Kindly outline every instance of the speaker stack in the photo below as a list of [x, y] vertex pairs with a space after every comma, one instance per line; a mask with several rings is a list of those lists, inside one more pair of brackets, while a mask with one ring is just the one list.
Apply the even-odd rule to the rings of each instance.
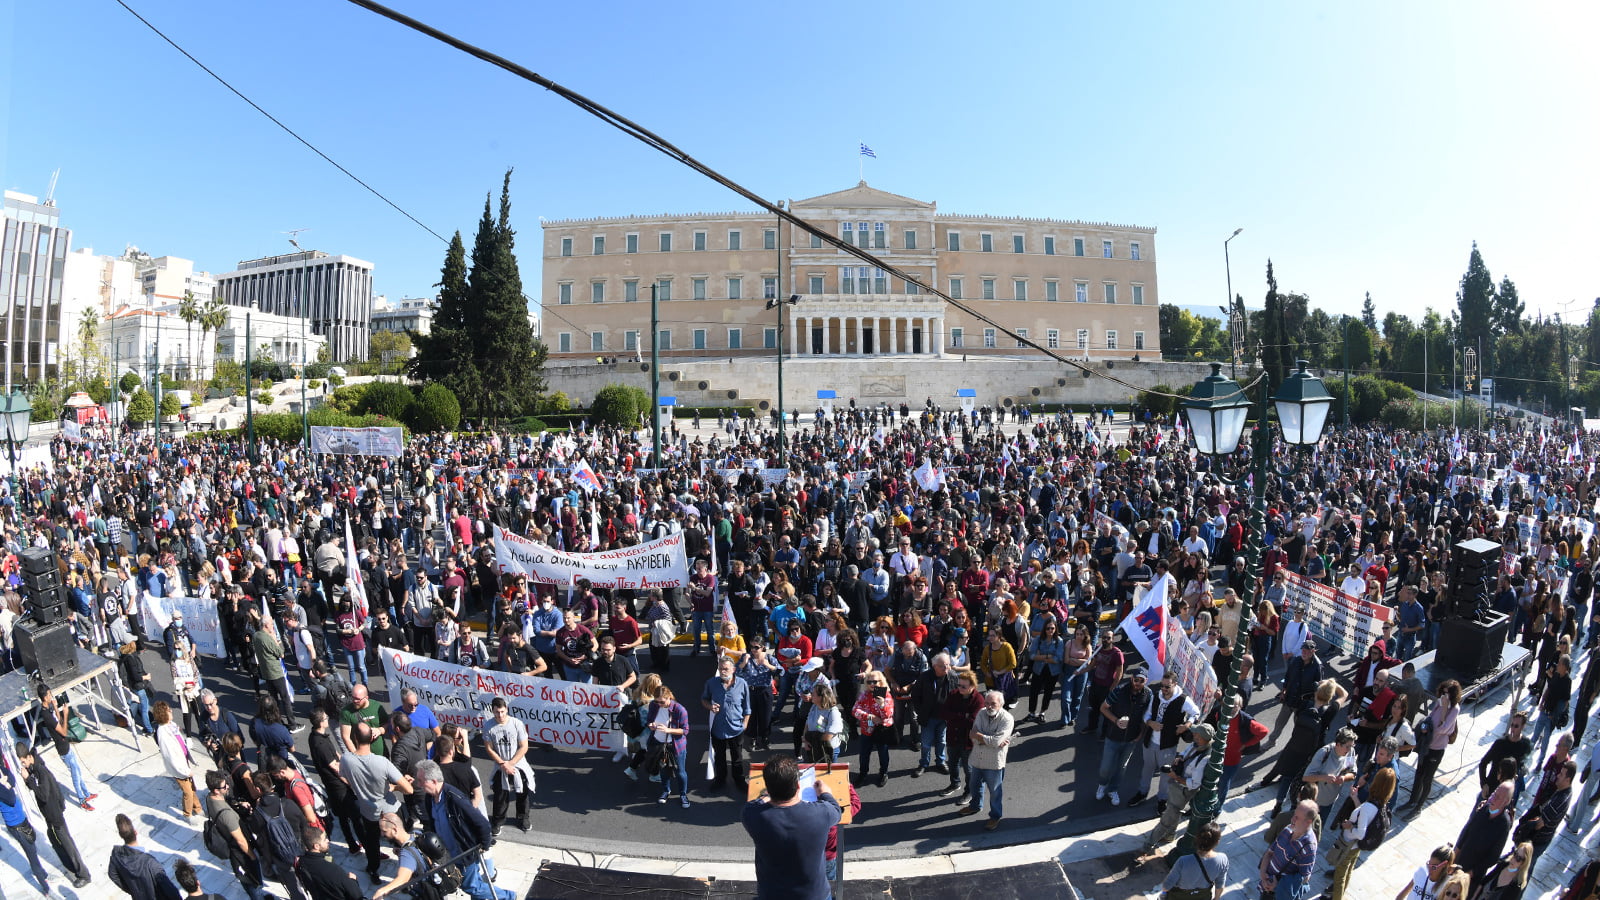
[[1456, 543], [1451, 555], [1451, 566], [1448, 575], [1446, 598], [1451, 602], [1447, 612], [1455, 616], [1469, 619], [1492, 607], [1493, 593], [1497, 585], [1503, 549], [1499, 543], [1482, 538]]
[[60, 581], [60, 573], [55, 553], [47, 549], [30, 547], [20, 555], [23, 588], [30, 607], [29, 616], [18, 621], [14, 629], [14, 637], [23, 670], [52, 686], [70, 678], [78, 672], [77, 647], [72, 625], [67, 621], [67, 593]]
[[1441, 667], [1454, 672], [1476, 675], [1491, 671], [1498, 665], [1510, 624], [1509, 617], [1494, 610], [1492, 604], [1493, 593], [1497, 584], [1503, 550], [1500, 544], [1482, 538], [1458, 543], [1453, 549], [1447, 586], [1448, 614], [1441, 622], [1440, 638], [1436, 658]]

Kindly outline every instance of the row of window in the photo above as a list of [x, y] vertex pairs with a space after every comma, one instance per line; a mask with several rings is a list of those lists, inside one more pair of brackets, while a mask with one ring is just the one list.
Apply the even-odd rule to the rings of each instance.
[[[838, 281], [840, 294], [888, 294], [890, 285], [886, 272], [879, 267], [840, 267]], [[716, 299], [744, 300], [744, 279], [740, 277], [724, 278], [724, 296]], [[713, 299], [708, 292], [708, 277], [690, 278], [690, 299], [699, 300]], [[1001, 299], [997, 292], [997, 278], [980, 278], [978, 299], [991, 300]], [[1029, 279], [1012, 279], [1011, 299], [1021, 301], [1031, 300]], [[1105, 281], [1100, 288], [1100, 300], [1108, 304], [1120, 303], [1118, 283]], [[590, 282], [589, 299], [591, 303], [604, 303], [608, 300], [606, 281]], [[952, 299], [965, 299], [965, 277], [957, 276], [948, 278], [948, 292]], [[631, 279], [623, 281], [623, 302], [634, 302], [640, 299], [639, 280]], [[1073, 300], [1082, 304], [1090, 301], [1090, 282], [1077, 280], [1073, 285]], [[558, 286], [558, 304], [567, 305], [574, 303], [573, 282], [560, 282]], [[827, 294], [825, 276], [813, 274], [807, 277], [810, 295]], [[1044, 283], [1044, 300], [1053, 302], [1061, 300], [1059, 280], [1047, 279]], [[671, 277], [655, 281], [658, 300], [669, 301], [673, 298]], [[762, 277], [762, 297], [770, 300], [777, 295], [778, 284], [777, 276]], [[1130, 299], [1133, 305], [1145, 305], [1144, 284], [1131, 284]], [[898, 282], [901, 294], [918, 295], [921, 289], [909, 282]]]
[[[1076, 349], [1081, 350], [1100, 349], [1100, 347], [1091, 347], [1091, 334], [1089, 329], [1076, 329]], [[950, 331], [950, 348], [962, 350], [965, 346], [965, 335], [963, 327], [952, 327]], [[1103, 348], [1107, 350], [1119, 350], [1119, 332], [1113, 328], [1104, 331]], [[982, 347], [986, 349], [995, 349], [998, 345], [996, 328], [984, 328], [982, 332]], [[1045, 345], [1048, 349], [1061, 349], [1060, 329], [1047, 329]], [[1141, 351], [1145, 350], [1145, 331], [1134, 331], [1132, 350]], [[1029, 338], [1029, 328], [1016, 328], [1016, 333], [1021, 338]], [[1021, 339], [1016, 342], [1016, 348], [1028, 347]]]
[[[732, 327], [727, 330], [727, 350], [743, 350], [743, 328]], [[631, 352], [641, 349], [639, 344], [640, 332], [636, 330], [628, 330], [623, 333], [623, 352]], [[691, 332], [692, 350], [707, 350], [707, 329], [697, 328]], [[589, 351], [594, 352], [605, 352], [605, 332], [601, 331], [589, 332]], [[775, 350], [777, 346], [777, 329], [773, 327], [762, 328], [762, 349]], [[673, 349], [672, 333], [671, 329], [658, 330], [658, 350], [669, 351]], [[565, 353], [573, 352], [573, 333], [563, 332], [558, 335], [558, 352]]]
[[[736, 251], [743, 249], [742, 230], [729, 230], [726, 234], [726, 250]], [[768, 228], [762, 231], [762, 249], [774, 251], [777, 247], [777, 229]], [[709, 250], [707, 231], [694, 231], [692, 237], [692, 248], [696, 251]], [[639, 252], [639, 233], [624, 234], [624, 253], [634, 254]], [[660, 252], [671, 252], [673, 248], [673, 232], [659, 232], [658, 237], [658, 248]], [[597, 256], [606, 254], [606, 235], [593, 235], [592, 240], [592, 254]], [[561, 237], [560, 254], [563, 258], [574, 256], [574, 237]]]
[[[743, 328], [732, 327], [727, 330], [727, 350], [743, 350]], [[692, 350], [706, 350], [708, 331], [702, 327], [691, 330]], [[966, 336], [963, 327], [952, 327], [949, 333], [950, 349], [964, 349]], [[636, 330], [624, 331], [623, 352], [631, 352], [640, 349], [639, 340], [640, 332]], [[589, 332], [589, 352], [606, 352], [604, 331]], [[777, 349], [777, 329], [773, 327], [762, 328], [762, 349], [773, 350]], [[1076, 329], [1076, 349], [1086, 351], [1102, 347], [1091, 347], [1091, 334], [1089, 329]], [[984, 328], [982, 332], [982, 348], [995, 350], [998, 345], [997, 328]], [[1119, 350], [1119, 331], [1109, 328], [1103, 335], [1103, 350]], [[558, 353], [573, 353], [573, 333], [561, 331], [558, 335]], [[658, 331], [658, 350], [669, 351], [673, 349], [671, 328]], [[1046, 331], [1046, 348], [1061, 349], [1061, 331], [1053, 328]], [[1145, 351], [1145, 331], [1134, 331], [1132, 350]], [[1022, 338], [1029, 338], [1029, 328], [1018, 328], [1015, 332]], [[1015, 343], [1018, 348], [1026, 348], [1026, 344], [1019, 340]]]
[[[725, 278], [725, 296], [717, 299], [744, 300], [744, 279], [737, 277]], [[695, 277], [690, 279], [690, 299], [697, 300], [712, 299], [708, 292], [708, 277]], [[660, 302], [673, 300], [673, 278], [664, 278], [655, 280], [656, 297]], [[641, 299], [640, 282], [636, 279], [623, 280], [623, 302], [635, 302]], [[606, 281], [590, 282], [590, 303], [603, 303], [607, 301]], [[562, 305], [573, 304], [573, 282], [560, 282], [558, 286], [558, 303]], [[775, 276], [762, 277], [762, 295], [764, 299], [773, 299], [777, 294], [778, 280]]]
[[[860, 248], [918, 250], [918, 231], [906, 228], [902, 233], [902, 244], [897, 249], [889, 246], [886, 222], [843, 222], [841, 226], [841, 239]], [[726, 232], [725, 250], [736, 251], [743, 249], [742, 230], [732, 229]], [[710, 249], [708, 231], [698, 230], [692, 233], [692, 249], [699, 252]], [[658, 251], [672, 252], [674, 245], [674, 232], [664, 231], [657, 234]], [[777, 229], [769, 228], [762, 231], [762, 250], [777, 250]], [[629, 254], [639, 253], [639, 233], [626, 233], [622, 252]], [[1028, 253], [1026, 235], [1016, 233], [1011, 235], [1011, 251], [1017, 254]], [[1075, 236], [1071, 241], [1071, 256], [1087, 257], [1087, 239]], [[947, 251], [962, 251], [962, 232], [950, 230], [947, 234]], [[595, 234], [592, 238], [592, 256], [604, 255], [607, 251], [607, 236]], [[995, 242], [993, 233], [981, 232], [978, 236], [980, 252], [994, 252]], [[1100, 257], [1107, 259], [1116, 259], [1114, 240], [1100, 239]], [[1042, 252], [1048, 256], [1057, 255], [1057, 237], [1047, 234], [1043, 237]], [[560, 257], [574, 256], [575, 237], [561, 237], [560, 242]], [[1133, 241], [1128, 243], [1128, 260], [1139, 261], [1142, 257], [1141, 242]], [[824, 243], [819, 236], [811, 235], [810, 242], [811, 249], [821, 249]]]

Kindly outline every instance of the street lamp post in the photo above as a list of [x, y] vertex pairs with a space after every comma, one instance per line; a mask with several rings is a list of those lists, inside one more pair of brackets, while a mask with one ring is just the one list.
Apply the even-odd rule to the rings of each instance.
[[246, 371], [244, 375], [246, 403], [246, 425], [248, 458], [252, 464], [256, 461], [256, 445], [253, 418], [253, 341], [251, 320], [253, 305], [246, 310]]
[[652, 282], [650, 289], [651, 346], [650, 361], [651, 402], [650, 423], [652, 438], [652, 467], [659, 470], [661, 466], [660, 431], [659, 356], [659, 337], [658, 282]]
[[[1212, 363], [1213, 374], [1195, 386], [1191, 396], [1183, 405], [1198, 452], [1219, 461], [1239, 449], [1247, 419], [1253, 411], [1257, 419], [1252, 441], [1249, 477], [1251, 496], [1250, 523], [1239, 634], [1248, 633], [1263, 550], [1262, 537], [1265, 531], [1266, 489], [1274, 441], [1268, 418], [1268, 387], [1265, 375], [1261, 378], [1257, 404], [1252, 405], [1239, 383], [1220, 375], [1221, 363]], [[1333, 401], [1321, 379], [1309, 373], [1302, 359], [1298, 371], [1290, 375], [1270, 398], [1270, 406], [1276, 409], [1283, 440], [1292, 447], [1315, 446], [1322, 436]], [[1194, 836], [1219, 815], [1223, 800], [1218, 790], [1228, 738], [1229, 718], [1223, 711], [1201, 785], [1191, 804], [1189, 827], [1170, 858], [1192, 851]], [[1243, 653], [1234, 653], [1231, 658], [1219, 702], [1223, 704], [1237, 692]], [[1223, 483], [1236, 488], [1244, 486], [1245, 478], [1231, 479], [1216, 473]]]
[[785, 348], [785, 312], [783, 307], [796, 305], [799, 298], [799, 294], [793, 294], [786, 300], [780, 300], [775, 297], [766, 301], [766, 308], [770, 310], [775, 308], [778, 312], [777, 334], [778, 338], [777, 371], [777, 395], [779, 467], [784, 468], [788, 467], [787, 453], [783, 371]]
[[17, 502], [16, 457], [16, 448], [19, 443], [25, 443], [28, 437], [31, 421], [31, 404], [26, 395], [21, 389], [17, 389], [7, 398], [0, 398], [0, 412], [3, 412], [4, 426], [10, 466], [9, 481], [10, 494], [15, 508], [22, 509]]
[[1237, 319], [1241, 312], [1236, 307], [1235, 299], [1231, 286], [1231, 260], [1229, 256], [1229, 242], [1244, 230], [1240, 226], [1224, 242], [1228, 297], [1227, 304], [1232, 364], [1231, 376], [1237, 378], [1237, 369], [1242, 343], [1242, 329]]

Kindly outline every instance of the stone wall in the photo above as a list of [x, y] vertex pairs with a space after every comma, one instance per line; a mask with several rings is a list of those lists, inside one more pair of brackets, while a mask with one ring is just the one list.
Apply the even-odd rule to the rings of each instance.
[[[1001, 405], [1005, 403], [1127, 404], [1135, 392], [1106, 378], [1085, 376], [1080, 370], [1052, 360], [1033, 358], [870, 358], [832, 357], [784, 360], [785, 406], [814, 409], [818, 389], [834, 389], [841, 404], [854, 397], [859, 405], [907, 402], [918, 406], [929, 396], [942, 406], [958, 405], [954, 395], [957, 388], [975, 389], [977, 405]], [[775, 359], [731, 359], [664, 362], [661, 368], [660, 395], [676, 397], [680, 406], [754, 406], [767, 410], [777, 398], [777, 364]], [[621, 359], [613, 364], [548, 365], [545, 373], [551, 390], [561, 390], [577, 404], [587, 405], [601, 387], [617, 382], [650, 390], [649, 363]], [[1117, 360], [1091, 360], [1090, 369], [1113, 376], [1142, 390], [1161, 384], [1177, 387], [1193, 384], [1211, 373], [1207, 363]]]

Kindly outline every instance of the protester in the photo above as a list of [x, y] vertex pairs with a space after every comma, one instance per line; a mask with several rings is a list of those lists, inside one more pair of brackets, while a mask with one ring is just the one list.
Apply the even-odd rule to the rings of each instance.
[[748, 803], [742, 814], [742, 824], [755, 845], [755, 863], [758, 898], [794, 898], [798, 900], [825, 900], [831, 896], [824, 861], [824, 853], [829, 831], [840, 822], [842, 808], [824, 780], [816, 780], [817, 800], [805, 802], [800, 795], [800, 776], [797, 761], [790, 756], [779, 756], [769, 760], [763, 769], [765, 789], [761, 797]]

